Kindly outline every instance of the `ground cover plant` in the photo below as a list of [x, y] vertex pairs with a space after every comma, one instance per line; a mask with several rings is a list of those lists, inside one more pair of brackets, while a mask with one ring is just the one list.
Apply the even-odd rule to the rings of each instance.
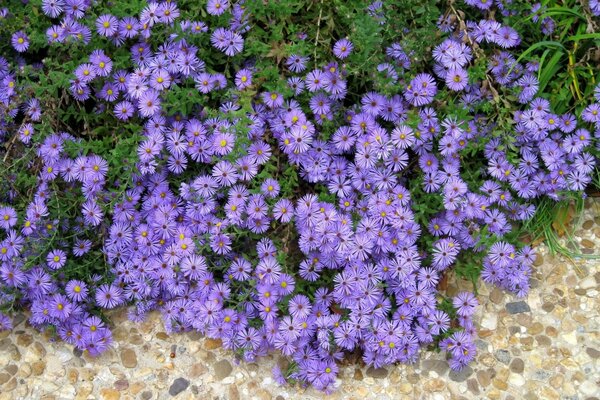
[[[95, 356], [109, 348], [112, 338], [104, 310], [128, 305], [130, 319], [141, 322], [151, 310], [160, 310], [169, 332], [196, 330], [221, 342], [241, 359], [250, 360], [275, 350], [290, 358], [288, 368], [273, 371], [279, 381], [296, 381], [327, 391], [334, 387], [338, 363], [348, 352], [358, 352], [369, 366], [414, 362], [423, 348], [446, 351], [452, 369], [464, 368], [475, 356], [477, 284], [494, 284], [520, 297], [527, 295], [535, 251], [521, 240], [523, 229], [533, 233], [548, 216], [549, 205], [581, 198], [596, 176], [600, 124], [598, 1], [437, 1], [369, 2], [354, 0], [172, 1], [9, 0], [0, 10], [0, 158], [0, 329], [10, 329], [12, 311], [30, 309], [30, 323]], [[448, 297], [439, 285], [450, 272], [473, 282], [473, 291]]]

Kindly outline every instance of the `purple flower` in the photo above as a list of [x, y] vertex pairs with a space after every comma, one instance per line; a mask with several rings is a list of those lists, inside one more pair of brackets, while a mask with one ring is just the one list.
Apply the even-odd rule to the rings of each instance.
[[252, 74], [250, 70], [246, 69], [240, 69], [236, 74], [235, 78], [235, 82], [236, 86], [239, 90], [242, 90], [252, 85]]
[[47, 264], [50, 269], [55, 270], [62, 268], [65, 265], [66, 261], [66, 254], [64, 251], [60, 250], [54, 250], [50, 252], [49, 252], [46, 258]]
[[0, 228], [5, 229], [3, 230], [8, 230], [14, 226], [17, 222], [17, 212], [12, 207], [6, 206], [2, 206], [0, 209]]
[[95, 298], [96, 302], [99, 307], [110, 309], [114, 308], [121, 304], [123, 300], [122, 297], [122, 290], [118, 286], [114, 285], [103, 284], [96, 289]]
[[11, 43], [14, 49], [18, 52], [26, 52], [29, 47], [29, 39], [27, 35], [22, 31], [18, 31], [13, 34], [11, 38]]
[[468, 81], [468, 76], [467, 71], [460, 67], [458, 68], [453, 68], [448, 71], [445, 80], [446, 84], [448, 88], [454, 91], [459, 91], [463, 90], [467, 87]]
[[229, 0], [209, 0], [207, 4], [207, 12], [212, 15], [216, 15], [217, 16], [223, 14], [229, 8], [230, 4], [229, 5]]
[[99, 34], [106, 37], [110, 37], [114, 35], [118, 32], [119, 27], [119, 23], [117, 19], [113, 16], [109, 14], [105, 14], [98, 17], [95, 23], [96, 29]]
[[344, 38], [339, 40], [334, 44], [333, 48], [333, 52], [336, 57], [340, 59], [345, 59], [352, 51], [354, 46], [353, 46], [352, 42], [347, 39]]
[[479, 304], [477, 300], [472, 293], [468, 292], [462, 292], [454, 297], [453, 301], [453, 305], [458, 315], [467, 317], [473, 315], [475, 312], [476, 308]]
[[290, 70], [291, 71], [297, 73], [304, 71], [306, 68], [306, 62], [308, 61], [308, 57], [301, 56], [294, 54], [287, 59], [286, 64]]
[[433, 78], [430, 74], [422, 73], [416, 76], [410, 83], [404, 94], [406, 100], [415, 106], [422, 106], [431, 102], [437, 92], [437, 87]]

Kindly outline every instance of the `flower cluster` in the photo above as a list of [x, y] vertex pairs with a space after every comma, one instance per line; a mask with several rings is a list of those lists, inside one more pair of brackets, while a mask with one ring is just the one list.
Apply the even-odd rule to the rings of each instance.
[[[102, 42], [74, 66], [64, 87], [73, 103], [112, 120], [116, 126], [134, 126], [140, 131], [129, 160], [131, 179], [121, 179], [110, 162], [118, 147], [96, 155], [82, 136], [50, 129], [43, 120], [55, 107], [42, 112], [41, 102], [17, 85], [20, 74], [8, 59], [0, 59], [1, 140], [32, 157], [26, 168], [35, 172], [35, 189], [24, 203], [13, 186], [0, 209], [0, 305], [18, 303], [31, 307], [31, 323], [38, 327], [53, 326], [62, 339], [96, 355], [110, 346], [111, 333], [96, 311], [129, 304], [131, 320], [142, 321], [150, 310], [161, 310], [168, 332], [197, 330], [249, 361], [276, 349], [292, 360], [289, 372], [275, 371], [278, 378], [299, 380], [326, 391], [334, 386], [339, 362], [347, 352], [358, 350], [367, 364], [378, 367], [398, 362], [414, 363], [421, 348], [434, 344], [447, 352], [452, 369], [461, 369], [474, 359], [476, 330], [473, 317], [479, 301], [470, 291], [448, 298], [438, 285], [445, 276], [472, 263], [483, 281], [525, 297], [536, 252], [516, 241], [513, 228], [534, 215], [539, 198], [561, 199], [565, 192], [582, 192], [591, 181], [600, 129], [600, 85], [579, 118], [570, 112], [555, 114], [551, 103], [539, 94], [538, 64], [521, 62], [517, 50], [523, 38], [514, 28], [491, 19], [457, 21], [458, 15], [441, 17], [437, 23], [443, 37], [432, 48], [431, 61], [425, 69], [398, 40], [387, 44], [374, 70], [384, 84], [356, 93], [352, 74], [353, 58], [363, 45], [350, 37], [332, 39], [326, 60], [302, 51], [289, 52], [279, 67], [283, 85], [269, 83], [253, 58], [245, 58], [254, 20], [243, 1], [208, 0], [206, 21], [188, 20], [174, 1], [149, 2], [137, 14], [123, 17], [90, 11], [95, 5], [83, 0], [42, 0], [42, 12], [55, 23], [47, 31], [48, 46], [78, 46]], [[10, 43], [20, 64], [31, 43], [25, 29], [12, 33]], [[485, 109], [498, 104], [499, 91], [512, 103], [505, 122]], [[374, 1], [366, 11], [378, 26], [385, 22], [383, 3]], [[501, 2], [464, 1], [485, 12], [495, 5], [507, 16], [513, 12]], [[81, 276], [77, 266], [105, 262], [110, 269]], [[0, 312], [0, 329], [10, 329], [10, 319]], [[551, 35], [553, 21], [540, 21]], [[82, 259], [92, 253], [100, 255], [87, 264]], [[78, 198], [68, 209], [62, 198]], [[173, 97], [180, 101], [181, 110], [173, 111]], [[186, 109], [186, 96], [199, 101]], [[542, 14], [541, 5], [534, 5], [532, 15]]]

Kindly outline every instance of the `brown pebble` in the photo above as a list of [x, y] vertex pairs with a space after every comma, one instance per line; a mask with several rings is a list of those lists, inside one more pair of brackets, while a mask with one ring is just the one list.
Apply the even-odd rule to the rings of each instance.
[[479, 385], [476, 379], [475, 378], [471, 378], [467, 380], [467, 386], [468, 390], [472, 392], [473, 394], [477, 395], [481, 392], [479, 390]]
[[120, 394], [116, 389], [108, 388], [102, 388], [100, 391], [101, 395], [104, 400], [119, 400], [120, 398]]
[[477, 379], [480, 385], [485, 388], [485, 387], [489, 386], [489, 385], [491, 381], [491, 377], [489, 372], [485, 370], [479, 370], [481, 371], [477, 371]]
[[551, 303], [547, 302], [542, 305], [542, 309], [546, 312], [549, 313], [553, 311], [555, 307], [555, 305]]
[[549, 346], [551, 345], [551, 341], [550, 338], [545, 335], [537, 335], [536, 338], [537, 343], [542, 346]]
[[208, 350], [213, 350], [221, 347], [222, 345], [222, 341], [218, 339], [211, 339], [209, 338], [204, 341], [204, 348]]
[[31, 369], [32, 367], [32, 372], [34, 376], [38, 376], [42, 375], [46, 367], [45, 362], [41, 361], [37, 361], [33, 363], [32, 362]]
[[158, 332], [156, 335], [157, 338], [161, 340], [166, 340], [168, 339], [168, 335], [164, 332]]
[[581, 242], [582, 246], [586, 248], [591, 249], [595, 247], [595, 246], [594, 242], [593, 242], [588, 239], [582, 239]]
[[514, 358], [516, 359], [513, 359], [510, 365], [510, 370], [515, 373], [522, 373], [524, 370], [524, 362], [523, 360], [519, 358]]
[[121, 391], [125, 390], [129, 388], [129, 381], [126, 379], [120, 379], [114, 382], [114, 388], [119, 391]]
[[593, 227], [594, 223], [592, 220], [586, 220], [582, 225], [583, 228], [587, 230], [591, 229]]
[[363, 374], [360, 368], [355, 368], [353, 379], [357, 381], [362, 381], [363, 379]]
[[33, 341], [33, 336], [29, 334], [19, 334], [17, 338], [17, 345], [23, 347], [28, 347]]
[[135, 351], [131, 349], [127, 348], [126, 348], [121, 351], [120, 357], [122, 362], [122, 365], [126, 367], [127, 368], [135, 368], [137, 365], [137, 357]]
[[2, 385], [9, 381], [11, 377], [8, 373], [3, 372], [1, 373], [0, 374], [0, 385]]
[[587, 349], [586, 347], [586, 352], [591, 358], [596, 359], [600, 358], [600, 351], [596, 349], [589, 347]]

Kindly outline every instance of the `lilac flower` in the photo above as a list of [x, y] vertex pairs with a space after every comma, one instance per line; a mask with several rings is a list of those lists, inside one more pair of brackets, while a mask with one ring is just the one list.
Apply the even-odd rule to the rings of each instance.
[[105, 284], [96, 289], [95, 298], [96, 302], [100, 307], [104, 308], [111, 309], [116, 307], [122, 303], [122, 290], [118, 286]]
[[228, 10], [228, 9], [230, 5], [228, 0], [209, 0], [207, 4], [207, 12], [212, 15], [217, 15], [215, 16], [221, 15]]
[[13, 34], [11, 38], [11, 43], [14, 49], [18, 52], [26, 52], [29, 47], [29, 39], [27, 35], [22, 31], [18, 31]]
[[60, 250], [54, 250], [50, 252], [49, 252], [46, 258], [47, 263], [49, 268], [53, 270], [56, 270], [61, 268], [65, 265], [66, 261], [66, 254], [64, 251]]
[[17, 222], [17, 214], [13, 207], [6, 206], [2, 206], [0, 209], [0, 228], [5, 229], [3, 230], [8, 230], [14, 226]]
[[474, 314], [476, 308], [479, 304], [477, 300], [472, 293], [468, 292], [462, 292], [455, 296], [453, 300], [453, 305], [456, 309], [458, 315], [465, 316], [470, 316]]
[[354, 46], [353, 46], [352, 42], [347, 39], [340, 39], [334, 44], [333, 48], [333, 52], [336, 57], [340, 59], [343, 59], [347, 57], [352, 51]]
[[110, 37], [114, 35], [118, 32], [119, 26], [118, 20], [113, 16], [109, 14], [105, 14], [98, 17], [95, 23], [96, 29], [99, 34], [106, 37]]
[[448, 88], [454, 91], [460, 91], [465, 89], [468, 83], [468, 77], [467, 73], [464, 69], [460, 68], [451, 68], [447, 73], [445, 80], [446, 84]]
[[415, 106], [422, 106], [431, 102], [437, 91], [437, 87], [431, 75], [423, 73], [417, 75], [410, 83], [404, 95], [407, 101], [408, 101]]
[[252, 85], [252, 74], [250, 70], [246, 69], [241, 69], [236, 73], [235, 80], [236, 87], [241, 90], [242, 90]]
[[306, 68], [306, 62], [308, 61], [308, 57], [301, 56], [293, 54], [287, 59], [286, 63], [290, 71], [298, 73], [304, 71]]

